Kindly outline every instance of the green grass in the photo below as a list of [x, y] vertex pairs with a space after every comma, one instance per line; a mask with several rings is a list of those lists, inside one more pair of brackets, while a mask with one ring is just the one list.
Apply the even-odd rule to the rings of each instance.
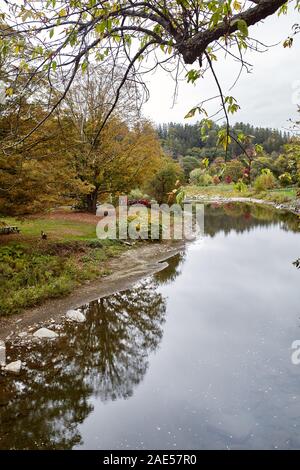
[[37, 246], [26, 244], [12, 244], [0, 246], [0, 316], [8, 315], [19, 312], [24, 308], [36, 306], [47, 299], [63, 296], [69, 293], [86, 280], [92, 280], [109, 273], [107, 265], [108, 260], [120, 254], [125, 248], [116, 241], [86, 242], [75, 241], [52, 243], [42, 246]]
[[296, 199], [299, 188], [298, 188], [292, 187], [294, 188], [284, 188], [280, 189], [270, 190], [266, 193], [264, 199], [265, 199], [279, 203], [290, 202]]
[[193, 195], [195, 194], [204, 192], [208, 194], [212, 193], [213, 194], [217, 192], [220, 193], [227, 193], [232, 191], [233, 189], [233, 185], [225, 184], [218, 184], [220, 185], [203, 186], [191, 185], [186, 187], [185, 190], [188, 196], [189, 195]]
[[[50, 220], [46, 218], [34, 219], [27, 218], [25, 219], [18, 219], [11, 217], [1, 217], [0, 220], [5, 222], [9, 225], [14, 225], [19, 227], [21, 231], [22, 240], [26, 242], [26, 239], [39, 238], [42, 230], [47, 233], [49, 239], [53, 239], [62, 241], [65, 240], [87, 240], [96, 239], [96, 226], [89, 223], [59, 220]], [[2, 239], [0, 239], [1, 244]]]
[[[0, 235], [0, 316], [10, 315], [21, 311], [26, 308], [35, 306], [50, 298], [60, 297], [69, 293], [86, 280], [93, 280], [109, 273], [108, 261], [113, 257], [117, 256], [127, 248], [117, 241], [96, 239], [96, 224], [77, 221], [61, 220], [53, 220], [45, 218], [29, 218], [22, 220], [9, 217], [4, 217], [0, 219], [11, 225], [16, 225], [22, 230], [20, 235]], [[48, 234], [48, 240], [41, 240], [41, 229]]]

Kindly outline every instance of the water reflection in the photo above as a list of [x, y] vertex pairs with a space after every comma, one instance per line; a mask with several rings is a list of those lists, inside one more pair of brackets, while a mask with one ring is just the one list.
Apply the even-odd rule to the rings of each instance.
[[168, 259], [168, 267], [158, 272], [153, 276], [153, 280], [155, 281], [157, 285], [169, 284], [173, 282], [181, 273], [185, 259], [185, 252], [181, 250], [181, 252], [172, 257]]
[[227, 235], [232, 232], [239, 233], [249, 232], [259, 227], [264, 228], [280, 225], [286, 231], [298, 232], [300, 224], [299, 217], [291, 213], [277, 210], [268, 206], [239, 203], [233, 203], [221, 204], [216, 203], [206, 205], [205, 210], [205, 234], [213, 237], [220, 232]]
[[183, 448], [187, 449], [239, 447], [269, 448], [276, 444], [282, 447], [300, 447], [300, 435], [297, 428], [300, 414], [300, 397], [298, 393], [298, 369], [291, 365], [289, 346], [298, 335], [299, 273], [290, 263], [299, 255], [299, 218], [270, 208], [240, 204], [228, 204], [223, 207], [210, 204], [205, 213], [205, 243], [191, 243], [186, 251], [171, 258], [168, 267], [126, 291], [96, 301], [81, 308], [87, 317], [86, 323], [79, 325], [67, 324], [58, 340], [52, 343], [33, 343], [31, 349], [7, 347], [11, 360], [22, 359], [26, 366], [18, 378], [0, 377], [0, 448], [35, 449], [108, 448]]
[[[147, 371], [149, 354], [157, 349], [163, 335], [163, 325], [165, 321], [166, 300], [156, 289], [158, 277], [155, 281], [148, 279], [144, 280], [131, 289], [90, 303], [80, 309], [87, 316], [87, 321], [82, 325], [67, 324], [59, 340], [52, 343], [33, 344], [31, 350], [26, 352], [22, 347], [7, 350], [13, 361], [21, 356], [26, 365], [26, 369], [16, 380], [0, 377], [0, 449], [12, 448], [21, 449], [27, 448], [68, 449], [80, 444], [81, 437], [76, 426], [82, 422], [93, 409], [89, 399], [92, 395], [104, 402], [111, 400], [126, 399], [132, 396], [135, 388], [143, 379]], [[161, 277], [165, 282], [175, 278], [181, 257], [177, 255]]]

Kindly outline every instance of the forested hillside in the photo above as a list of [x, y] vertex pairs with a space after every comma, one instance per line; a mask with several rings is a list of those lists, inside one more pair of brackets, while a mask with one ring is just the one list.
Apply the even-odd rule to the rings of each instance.
[[[208, 157], [211, 161], [216, 157], [225, 156], [225, 150], [217, 146], [218, 134], [223, 125], [213, 124], [204, 139], [201, 135], [199, 122], [193, 125], [176, 123], [171, 122], [158, 125], [158, 134], [163, 146], [164, 150], [176, 159], [181, 156], [190, 156], [204, 158]], [[256, 127], [241, 122], [235, 124], [231, 129], [237, 137], [241, 133], [251, 136], [254, 144], [262, 145], [266, 153], [271, 154], [273, 151], [278, 153], [282, 150], [282, 146], [288, 142], [289, 136], [288, 132], [282, 132], [275, 129]], [[233, 141], [230, 145], [228, 151], [228, 157], [233, 158], [242, 154], [243, 152], [240, 146]]]

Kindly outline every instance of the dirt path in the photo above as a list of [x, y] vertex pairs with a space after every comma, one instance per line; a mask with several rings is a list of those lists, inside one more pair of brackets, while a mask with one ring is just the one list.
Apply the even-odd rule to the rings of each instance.
[[57, 322], [68, 310], [77, 308], [98, 298], [103, 297], [128, 288], [135, 282], [144, 277], [157, 272], [167, 266], [166, 260], [177, 253], [185, 247], [182, 241], [177, 243], [146, 244], [137, 248], [132, 248], [125, 252], [117, 258], [113, 258], [108, 264], [108, 269], [113, 273], [96, 281], [87, 282], [81, 285], [76, 291], [65, 297], [58, 299], [51, 299], [36, 308], [27, 310], [20, 314], [14, 315], [0, 320], [0, 340], [5, 340], [8, 335], [17, 334], [33, 324], [53, 319]]

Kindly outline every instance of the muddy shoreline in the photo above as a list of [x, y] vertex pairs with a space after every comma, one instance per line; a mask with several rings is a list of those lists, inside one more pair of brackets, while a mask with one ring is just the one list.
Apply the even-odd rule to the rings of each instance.
[[67, 296], [56, 299], [50, 299], [38, 306], [34, 308], [27, 309], [21, 313], [0, 319], [0, 340], [6, 341], [8, 337], [13, 337], [24, 331], [33, 325], [39, 324], [53, 319], [56, 323], [60, 323], [65, 314], [69, 310], [78, 308], [83, 305], [99, 298], [107, 296], [130, 287], [136, 282], [163, 269], [167, 266], [167, 259], [175, 255], [180, 251], [184, 249], [185, 243], [181, 242], [144, 244], [135, 248], [130, 248], [119, 256], [111, 260], [107, 266], [112, 273], [95, 281], [88, 281], [82, 284], [73, 292]]

